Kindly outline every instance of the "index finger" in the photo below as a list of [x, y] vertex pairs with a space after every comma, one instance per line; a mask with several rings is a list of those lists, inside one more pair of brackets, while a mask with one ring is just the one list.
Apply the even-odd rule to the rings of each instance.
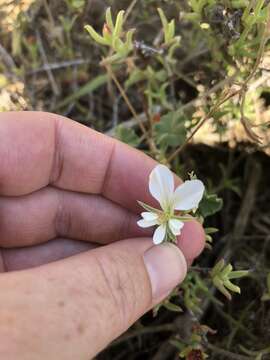
[[51, 185], [67, 190], [85, 193], [100, 194], [113, 201], [133, 211], [138, 209], [137, 200], [152, 202], [148, 193], [148, 177], [156, 162], [141, 152], [130, 147], [118, 141], [61, 116], [53, 114], [40, 112], [12, 112], [0, 114], [0, 152], [1, 156], [0, 177], [0, 195], [16, 196], [30, 193], [46, 186]]

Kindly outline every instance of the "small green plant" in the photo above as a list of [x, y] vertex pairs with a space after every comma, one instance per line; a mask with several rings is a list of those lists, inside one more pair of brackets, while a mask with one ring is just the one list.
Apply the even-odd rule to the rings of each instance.
[[[252, 218], [244, 230], [236, 235], [234, 225], [240, 203], [245, 201], [247, 179], [254, 173], [244, 169], [242, 159], [259, 148], [269, 152], [269, 115], [267, 111], [269, 96], [270, 5], [268, 0], [187, 0], [179, 1], [167, 0], [131, 1], [125, 12], [121, 8], [122, 2], [104, 1], [95, 6], [84, 0], [63, 0], [58, 2], [42, 1], [18, 17], [10, 36], [1, 38], [1, 43], [11, 55], [6, 55], [1, 48], [0, 69], [3, 73], [0, 92], [4, 110], [8, 110], [9, 99], [16, 102], [21, 110], [20, 96], [16, 97], [13, 80], [22, 82], [30, 109], [40, 109], [60, 112], [94, 128], [114, 136], [124, 142], [145, 152], [187, 181], [198, 179], [192, 171], [206, 184], [203, 196], [196, 209], [191, 209], [189, 216], [196, 218], [204, 227], [206, 244], [202, 257], [190, 266], [186, 280], [153, 312], [163, 317], [164, 309], [174, 312], [164, 314], [170, 319], [189, 315], [198, 322], [208, 321], [219, 332], [213, 342], [221, 346], [212, 347], [206, 336], [212, 333], [201, 325], [195, 326], [186, 338], [182, 338], [177, 328], [170, 336], [181, 357], [190, 360], [206, 358], [206, 353], [219, 357], [238, 358], [229, 351], [239, 351], [248, 358], [265, 359], [269, 353], [268, 340], [260, 341], [259, 328], [251, 318], [266, 322], [270, 296], [269, 263], [265, 260], [264, 269], [258, 264], [264, 253], [268, 256], [267, 205], [261, 207], [261, 197], [268, 201], [267, 190], [252, 207]], [[147, 212], [155, 212], [157, 225], [166, 224], [165, 240], [182, 242], [172, 231], [179, 234], [179, 221], [176, 228], [168, 226], [170, 220], [188, 221], [185, 213], [151, 208], [144, 204]], [[206, 157], [202, 145], [190, 146], [191, 142], [222, 145], [207, 150]], [[225, 336], [219, 323], [220, 317], [224, 320]], [[230, 149], [240, 142], [242, 146], [235, 152]], [[140, 337], [133, 342], [145, 344]], [[10, 94], [7, 98], [5, 90], [10, 86]], [[249, 273], [240, 269], [255, 269]], [[248, 279], [240, 282], [241, 278], [248, 275]], [[103, 5], [112, 7], [105, 11]], [[225, 151], [230, 146], [228, 158]], [[160, 318], [152, 320], [159, 324]], [[175, 215], [183, 218], [171, 218]], [[234, 296], [235, 301], [228, 302]]]
[[238, 293], [240, 294], [241, 290], [239, 286], [237, 286], [230, 281], [233, 279], [238, 279], [246, 276], [250, 273], [247, 271], [233, 271], [233, 266], [230, 264], [225, 265], [225, 260], [221, 259], [214, 267], [211, 271], [210, 274], [212, 280], [217, 289], [221, 292], [230, 300], [231, 300], [231, 295], [229, 291], [233, 292]]
[[[94, 41], [99, 45], [108, 49], [101, 62], [110, 78], [118, 89], [139, 128], [125, 128], [124, 124], [116, 128], [115, 135], [123, 141], [137, 147], [146, 144], [148, 153], [180, 174], [183, 165], [179, 163], [178, 156], [186, 145], [190, 141], [206, 122], [212, 122], [214, 130], [222, 137], [227, 132], [226, 119], [231, 116], [243, 125], [248, 137], [257, 143], [259, 138], [253, 129], [252, 122], [254, 110], [250, 101], [248, 86], [251, 80], [256, 79], [269, 35], [268, 31], [270, 6], [266, 2], [226, 1], [218, 3], [213, 0], [203, 0], [197, 1], [189, 0], [189, 11], [184, 14], [184, 20], [191, 22], [196, 29], [191, 40], [191, 47], [199, 48], [199, 43], [203, 43], [207, 50], [210, 70], [214, 72], [221, 67], [225, 78], [229, 79], [225, 85], [212, 93], [208, 102], [202, 102], [199, 108], [185, 108], [176, 94], [175, 80], [181, 78], [189, 82], [193, 87], [197, 88], [197, 83], [189, 79], [179, 70], [178, 51], [181, 50], [182, 37], [177, 31], [176, 19], [168, 20], [162, 8], [157, 9], [162, 28], [162, 33], [158, 41], [148, 45], [144, 40], [137, 39], [135, 30], [124, 29], [125, 15], [123, 11], [118, 12], [114, 23], [110, 7], [106, 12], [106, 19], [101, 36], [90, 24], [85, 27]], [[240, 287], [231, 282], [248, 275], [249, 271], [233, 270], [233, 266], [222, 259], [212, 269], [196, 268], [192, 269], [185, 282], [164, 302], [155, 309], [155, 315], [161, 307], [177, 312], [182, 311], [182, 307], [177, 300], [181, 293], [185, 308], [195, 314], [199, 314], [202, 299], [207, 298], [218, 302], [211, 289], [216, 288], [228, 299], [232, 299], [232, 293], [240, 293]], [[174, 215], [171, 209], [167, 214], [160, 198], [162, 210], [157, 210], [145, 204], [141, 204], [147, 212], [143, 212], [143, 219], [138, 223], [144, 227], [148, 224], [159, 226], [155, 233], [154, 243], [159, 243], [164, 240], [174, 241], [180, 229], [173, 228], [169, 225]], [[213, 189], [206, 189], [198, 208], [192, 213], [203, 225], [208, 218], [222, 209], [223, 201]], [[189, 344], [181, 347], [180, 356], [189, 359], [197, 355], [202, 359], [206, 357], [200, 336], [193, 334]], [[221, 168], [222, 176], [217, 189], [229, 189], [241, 196], [241, 192], [236, 181], [230, 179], [225, 170]], [[145, 104], [145, 123], [138, 114], [128, 95], [136, 89]], [[219, 230], [213, 227], [206, 227], [205, 231], [208, 250], [214, 245], [212, 236]], [[118, 80], [118, 74], [125, 68], [126, 77]], [[190, 174], [191, 181], [196, 179], [195, 174]], [[173, 221], [182, 221], [183, 219], [177, 218]], [[198, 110], [204, 115], [198, 116]]]
[[[112, 54], [106, 59], [109, 63], [120, 61], [125, 59], [133, 49], [133, 38], [134, 30], [128, 30], [124, 36], [123, 26], [124, 24], [124, 11], [119, 11], [114, 24], [112, 17], [111, 10], [109, 7], [106, 12], [106, 22], [103, 28], [102, 35], [97, 33], [92, 26], [86, 24], [85, 28], [91, 36], [98, 44], [107, 46], [112, 50]], [[124, 37], [126, 38], [123, 40]]]

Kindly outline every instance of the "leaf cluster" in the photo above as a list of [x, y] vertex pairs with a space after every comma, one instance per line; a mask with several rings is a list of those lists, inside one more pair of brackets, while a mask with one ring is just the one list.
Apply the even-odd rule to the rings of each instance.
[[240, 271], [233, 271], [233, 266], [230, 264], [226, 264], [224, 259], [221, 259], [213, 268], [210, 273], [213, 283], [218, 290], [225, 296], [230, 300], [231, 300], [231, 296], [230, 291], [233, 292], [240, 294], [242, 292], [241, 291], [240, 287], [232, 283], [231, 280], [235, 279], [239, 279], [248, 275], [249, 271], [242, 270]]

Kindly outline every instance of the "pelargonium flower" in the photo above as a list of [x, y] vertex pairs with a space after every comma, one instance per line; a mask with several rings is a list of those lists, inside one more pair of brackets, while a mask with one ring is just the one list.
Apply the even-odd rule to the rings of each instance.
[[172, 173], [165, 165], [157, 165], [150, 174], [149, 181], [149, 190], [151, 194], [159, 203], [161, 207], [161, 210], [152, 207], [146, 204], [139, 202], [142, 207], [148, 211], [141, 213], [142, 219], [137, 222], [140, 227], [145, 228], [154, 226], [158, 226], [154, 233], [153, 238], [154, 244], [159, 244], [166, 240], [176, 241], [176, 236], [180, 235], [185, 221], [188, 221], [192, 218], [186, 214], [197, 208], [203, 196], [204, 190], [204, 184], [199, 180], [188, 180], [174, 189], [174, 178]]

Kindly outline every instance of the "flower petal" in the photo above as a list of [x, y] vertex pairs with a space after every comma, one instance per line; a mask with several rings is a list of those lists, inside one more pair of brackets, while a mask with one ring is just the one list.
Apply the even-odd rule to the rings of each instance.
[[164, 165], [157, 165], [153, 170], [150, 175], [149, 180], [149, 189], [151, 194], [161, 205], [162, 209], [166, 210], [172, 200], [174, 188], [174, 180], [172, 172]]
[[154, 244], [157, 245], [161, 243], [162, 243], [165, 238], [166, 232], [166, 225], [161, 225], [155, 230], [154, 234], [153, 239]]
[[174, 202], [174, 209], [179, 210], [190, 210], [198, 207], [199, 203], [201, 200], [203, 196], [204, 190], [204, 184], [199, 180], [188, 180], [190, 181], [186, 181], [175, 190], [173, 202]]
[[141, 215], [143, 218], [144, 219], [148, 221], [156, 220], [158, 219], [158, 215], [152, 212], [145, 212], [141, 213]]
[[140, 219], [142, 220], [137, 221], [137, 225], [142, 228], [153, 227], [151, 226], [157, 225], [157, 222], [154, 220], [149, 221], [144, 219]]
[[169, 221], [169, 225], [171, 232], [172, 230], [173, 235], [180, 235], [181, 233], [181, 229], [183, 228], [184, 224], [182, 221], [175, 219], [170, 219]]

